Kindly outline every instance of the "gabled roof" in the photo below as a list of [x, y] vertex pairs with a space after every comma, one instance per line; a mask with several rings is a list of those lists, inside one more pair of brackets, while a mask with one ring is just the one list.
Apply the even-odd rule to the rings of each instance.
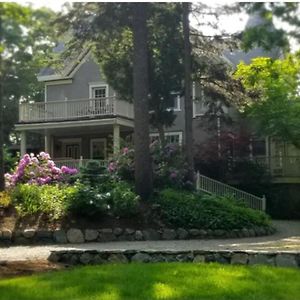
[[[59, 80], [72, 79], [77, 71], [81, 65], [86, 59], [90, 53], [90, 49], [88, 48], [82, 51], [78, 56], [72, 59], [64, 61], [64, 68], [60, 71], [58, 71], [50, 67], [47, 67], [43, 68], [37, 76], [38, 81], [42, 82], [55, 80]], [[53, 50], [54, 53], [62, 53], [64, 49], [64, 43], [59, 43]]]
[[[233, 51], [227, 50], [223, 51], [223, 55], [227, 61], [228, 61], [235, 67], [242, 61], [247, 64], [251, 63], [252, 58], [261, 57], [279, 58], [281, 55], [281, 51], [279, 48], [275, 48], [270, 51], [267, 51], [262, 48], [258, 47], [250, 50], [246, 52], [242, 50], [238, 49]], [[257, 13], [250, 15], [246, 24], [245, 29], [253, 27], [262, 25], [266, 23], [265, 19], [258, 13]], [[267, 26], [273, 26], [272, 24], [268, 24]]]

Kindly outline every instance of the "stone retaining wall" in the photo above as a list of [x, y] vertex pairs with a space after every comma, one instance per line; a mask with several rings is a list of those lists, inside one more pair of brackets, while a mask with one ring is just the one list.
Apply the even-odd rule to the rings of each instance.
[[4, 230], [0, 231], [0, 244], [57, 244], [74, 243], [97, 242], [122, 241], [162, 240], [174, 240], [197, 239], [224, 238], [237, 238], [261, 236], [273, 234], [275, 230], [272, 228], [266, 228], [258, 227], [254, 229], [246, 229], [226, 231], [224, 230], [205, 230], [193, 229], [187, 230], [182, 228], [176, 229], [170, 229], [164, 228], [157, 230], [153, 229], [139, 230], [128, 228], [122, 229], [122, 228], [89, 229], [80, 230], [82, 229], [73, 228], [66, 230], [57, 230], [53, 231], [47, 230], [26, 229], [22, 231], [18, 231]]
[[157, 251], [138, 251], [134, 250], [106, 251], [84, 250], [62, 250], [60, 251], [52, 251], [48, 259], [50, 262], [58, 262], [73, 265], [101, 264], [108, 263], [126, 263], [137, 262], [141, 263], [170, 262], [190, 262], [197, 263], [216, 262], [224, 264], [231, 264], [252, 265], [259, 264], [283, 267], [291, 267], [300, 268], [300, 253], [291, 251], [287, 252], [240, 251], [172, 251], [168, 250], [164, 251], [161, 250]]

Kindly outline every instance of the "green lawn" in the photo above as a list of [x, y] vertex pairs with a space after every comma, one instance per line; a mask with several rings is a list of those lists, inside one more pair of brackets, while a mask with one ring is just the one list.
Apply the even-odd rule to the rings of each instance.
[[268, 300], [284, 299], [293, 300], [300, 299], [300, 270], [260, 266], [249, 267], [212, 264], [170, 263], [162, 264], [147, 264], [109, 265], [82, 267], [75, 268], [71, 270], [54, 272], [32, 276], [10, 279], [0, 280], [0, 299], [11, 300], [27, 300], [48, 299], [81, 300], [85, 299], [116, 300], [137, 299], [141, 300], [154, 299], [174, 299], [183, 300], [202, 299], [217, 300], [228, 299], [245, 300], [249, 299]]

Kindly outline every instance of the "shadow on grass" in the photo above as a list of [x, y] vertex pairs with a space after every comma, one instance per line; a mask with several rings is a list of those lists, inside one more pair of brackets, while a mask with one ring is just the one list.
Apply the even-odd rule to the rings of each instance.
[[109, 265], [81, 267], [70, 270], [0, 281], [0, 299], [11, 300], [55, 300], [59, 299], [82, 300], [102, 300], [169, 299], [179, 300], [188, 299], [233, 300], [262, 299], [266, 300], [287, 299], [298, 299], [300, 292], [300, 274], [298, 270], [267, 267], [266, 266], [254, 267], [235, 266], [212, 264], [167, 263], [169, 264], [145, 264]]

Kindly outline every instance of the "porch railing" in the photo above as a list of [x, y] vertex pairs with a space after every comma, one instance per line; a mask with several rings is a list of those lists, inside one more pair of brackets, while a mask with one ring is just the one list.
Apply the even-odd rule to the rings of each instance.
[[235, 199], [240, 200], [246, 203], [249, 207], [254, 209], [259, 210], [265, 211], [266, 207], [266, 199], [264, 196], [261, 198], [223, 183], [218, 181], [202, 175], [198, 171], [197, 176], [196, 186], [197, 190], [205, 192], [211, 194], [215, 194], [221, 196], [232, 195]]
[[[86, 166], [87, 163], [93, 159], [55, 159], [54, 157], [55, 165], [60, 168], [63, 166], [66, 166], [70, 168], [75, 168], [80, 169], [78, 168], [82, 167]], [[108, 163], [106, 160], [97, 160], [100, 166], [106, 167]]]
[[90, 118], [102, 116], [117, 115], [132, 119], [133, 117], [133, 106], [131, 103], [118, 99], [115, 97], [107, 97], [105, 98], [81, 99], [74, 100], [54, 101], [30, 103], [21, 103], [19, 106], [19, 122], [42, 122], [66, 120], [71, 120], [83, 118]]
[[269, 173], [272, 177], [300, 177], [300, 156], [272, 156], [268, 157], [263, 157], [255, 158], [255, 161], [259, 164], [265, 167]]

